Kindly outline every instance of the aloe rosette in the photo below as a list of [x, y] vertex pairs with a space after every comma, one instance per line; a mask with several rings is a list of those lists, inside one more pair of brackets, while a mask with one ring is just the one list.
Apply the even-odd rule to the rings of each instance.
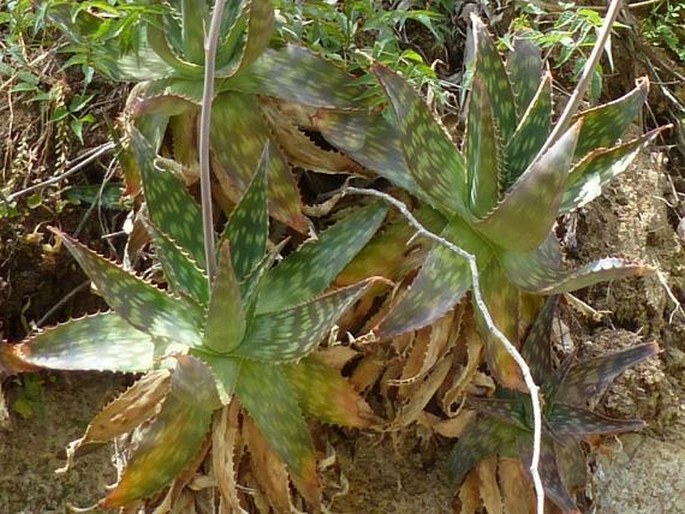
[[[280, 264], [273, 266], [282, 244], [268, 252], [267, 173], [269, 158], [265, 151], [256, 173], [218, 241], [218, 272], [210, 288], [204, 268], [200, 209], [179, 178], [159, 168], [153, 148], [133, 129], [130, 144], [141, 170], [148, 216], [146, 222], [168, 285], [164, 291], [95, 253], [68, 236], [54, 229], [113, 311], [88, 316], [32, 335], [19, 345], [4, 343], [0, 346], [0, 369], [10, 373], [49, 369], [105, 370], [130, 373], [149, 372], [145, 384], [126, 393], [128, 399], [147, 398], [150, 403], [137, 418], [139, 423], [152, 416], [157, 403], [148, 399], [163, 396], [160, 409], [144, 432], [118, 485], [99, 503], [103, 508], [124, 505], [157, 492], [187, 467], [206, 439], [213, 413], [236, 398], [273, 449], [287, 465], [303, 495], [314, 504], [317, 500], [317, 475], [314, 449], [304, 418], [304, 414], [332, 423], [361, 427], [370, 425], [374, 413], [337, 372], [311, 354], [341, 316], [374, 282], [371, 278], [326, 293], [334, 278], [375, 233], [387, 213], [382, 205], [372, 203], [348, 215], [288, 256]], [[104, 425], [109, 438], [134, 428], [117, 417], [103, 414], [88, 429], [96, 433]], [[171, 378], [159, 378], [160, 370], [171, 370]], [[98, 436], [86, 435], [83, 442], [98, 440]]]
[[[551, 330], [557, 299], [553, 296], [547, 302], [534, 324], [521, 350], [529, 366], [544, 399], [543, 414], [543, 428], [539, 469], [546, 496], [564, 512], [578, 512], [573, 494], [584, 489], [587, 476], [586, 458], [580, 442], [593, 436], [613, 434], [642, 429], [646, 426], [643, 421], [612, 419], [594, 412], [586, 405], [603, 394], [616, 377], [628, 368], [657, 354], [658, 346], [654, 343], [646, 343], [576, 363], [572, 355], [555, 370], [552, 364]], [[499, 387], [494, 398], [468, 398], [467, 406], [479, 413], [479, 418], [466, 429], [453, 448], [449, 462], [451, 476], [456, 483], [461, 483], [468, 472], [480, 462], [493, 455], [520, 460], [525, 470], [529, 468], [533, 442], [532, 406], [528, 395]]]
[[[530, 42], [520, 38], [504, 63], [482, 21], [473, 16], [474, 60], [463, 148], [459, 149], [421, 98], [401, 76], [378, 64], [374, 69], [391, 105], [391, 121], [377, 114], [319, 110], [314, 123], [332, 144], [439, 211], [446, 221], [441, 236], [476, 256], [483, 296], [496, 324], [511, 341], [518, 341], [539, 308], [538, 296], [569, 292], [598, 282], [649, 272], [647, 265], [618, 258], [604, 258], [572, 270], [564, 267], [560, 245], [552, 230], [557, 217], [576, 209], [601, 194], [602, 187], [628, 167], [636, 155], [660, 132], [660, 128], [621, 144], [616, 143], [637, 116], [647, 96], [648, 80], [639, 79], [636, 88], [621, 98], [578, 114], [571, 126], [554, 141], [548, 141], [552, 127], [552, 77], [543, 67], [540, 51]], [[467, 262], [442, 245], [432, 248], [409, 290], [377, 328], [379, 336], [387, 338], [431, 324], [458, 302], [473, 285]], [[480, 323], [486, 343], [486, 355], [492, 374], [505, 386], [525, 389], [517, 365]]]

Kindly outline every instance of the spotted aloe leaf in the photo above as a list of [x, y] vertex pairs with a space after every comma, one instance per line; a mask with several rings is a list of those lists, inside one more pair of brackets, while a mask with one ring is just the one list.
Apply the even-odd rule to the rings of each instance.
[[230, 355], [219, 355], [205, 351], [202, 348], [193, 350], [194, 355], [204, 362], [211, 368], [215, 381], [220, 402], [226, 406], [232, 399], [240, 373], [241, 367], [243, 360]]
[[177, 356], [178, 363], [171, 378], [171, 387], [158, 415], [147, 429], [139, 445], [134, 452], [124, 473], [117, 487], [98, 503], [101, 508], [111, 508], [125, 505], [134, 500], [148, 496], [156, 492], [166, 485], [182, 471], [199, 449], [208, 432], [212, 414], [218, 403], [212, 375], [208, 368], [198, 360], [189, 356]]
[[494, 208], [498, 201], [500, 185], [503, 181], [502, 143], [492, 109], [493, 103], [487, 92], [484, 82], [480, 75], [475, 75], [472, 86], [469, 106], [465, 156], [468, 170], [470, 197], [470, 210], [478, 218], [485, 216]]
[[239, 283], [232, 264], [229, 242], [225, 241], [219, 249], [218, 268], [216, 277], [211, 292], [211, 297], [208, 308], [203, 345], [215, 352], [223, 354], [231, 352], [239, 346], [243, 340], [247, 325], [246, 314], [240, 292]]
[[[554, 502], [561, 509], [564, 514], [579, 514], [576, 504], [567, 487], [561, 474], [558, 466], [555, 445], [546, 438], [545, 443], [541, 448], [539, 466], [539, 471], [545, 492], [546, 496]], [[529, 461], [533, 450], [529, 447], [526, 460]]]
[[[236, 200], [236, 190], [241, 194], [246, 190], [259, 163], [264, 147], [269, 140], [269, 129], [260, 114], [254, 97], [237, 93], [223, 93], [216, 98], [213, 105], [211, 140], [214, 156], [218, 166], [215, 172], [225, 193]], [[271, 146], [268, 173], [268, 186], [271, 215], [305, 233], [308, 228], [308, 222], [301, 212], [301, 201], [288, 164], [281, 152], [276, 147]]]
[[144, 193], [150, 220], [162, 233], [167, 235], [192, 256], [193, 260], [200, 268], [204, 269], [205, 256], [202, 230], [197, 229], [202, 226], [202, 215], [199, 207], [180, 179], [167, 171], [163, 171], [155, 165], [157, 155], [146, 139], [132, 128], [131, 139], [131, 146], [140, 170], [144, 188]]
[[552, 325], [558, 302], [558, 296], [550, 296], [545, 303], [530, 330], [528, 337], [529, 343], [523, 346], [521, 350], [521, 354], [528, 364], [532, 376], [536, 384], [539, 384], [553, 373], [552, 358], [551, 348], [545, 342], [551, 338]]
[[615, 353], [594, 358], [579, 365], [572, 367], [557, 387], [557, 398], [561, 401], [575, 405], [582, 403], [584, 399], [602, 394], [617, 376], [630, 367], [658, 353], [659, 349], [657, 343], [646, 343]]
[[280, 367], [246, 359], [242, 365], [236, 389], [240, 401], [271, 445], [294, 473], [310, 491], [317, 489], [316, 467], [314, 449], [311, 439], [294, 391]]
[[209, 19], [209, 8], [207, 0], [181, 0], [180, 4], [181, 18], [180, 28], [181, 44], [182, 51], [189, 61], [198, 64], [204, 64], [205, 48], [204, 50], [205, 32]]
[[350, 110], [362, 109], [367, 106], [363, 98], [366, 92], [359, 82], [331, 62], [325, 60], [306, 48], [291, 45], [287, 45], [279, 49], [268, 49], [245, 70], [231, 78], [217, 81], [217, 88], [228, 89], [251, 94], [259, 94], [314, 107]]
[[607, 184], [616, 176], [626, 171], [637, 155], [667, 127], [662, 127], [653, 130], [627, 143], [607, 149], [599, 149], [590, 153], [571, 169], [569, 176], [568, 183], [561, 206], [560, 213], [565, 213], [585, 205], [600, 195], [603, 187]]
[[243, 281], [248, 275], [263, 259], [267, 248], [268, 232], [267, 187], [267, 173], [270, 156], [269, 145], [267, 144], [264, 149], [255, 174], [251, 182], [240, 201], [231, 213], [223, 235], [222, 239], [241, 243], [232, 249], [232, 262], [235, 273], [239, 281]]
[[574, 407], [569, 407], [562, 404], [556, 404], [547, 419], [551, 429], [555, 435], [564, 436], [570, 435], [578, 437], [609, 434], [640, 430], [646, 427], [646, 423], [640, 420], [618, 420], [609, 418], [585, 409]]
[[510, 80], [519, 119], [523, 118], [525, 112], [529, 107], [535, 96], [539, 88], [543, 65], [541, 53], [541, 49], [530, 40], [523, 36], [519, 36], [514, 39], [513, 50], [507, 58], [505, 68]]
[[167, 38], [167, 27], [176, 23], [164, 23], [174, 18], [160, 14], [153, 18], [146, 28], [147, 43], [150, 47], [161, 60], [174, 70], [174, 75], [181, 77], [191, 78], [202, 77], [203, 71], [203, 66], [189, 61], [174, 48]]
[[18, 345], [3, 345], [3, 349], [11, 353], [15, 362], [44, 369], [67, 370], [104, 370], [124, 372], [136, 372], [147, 371], [153, 367], [155, 343], [149, 335], [136, 329], [116, 313], [110, 312], [86, 317], [39, 332]]
[[127, 272], [108, 260], [91, 251], [77, 241], [53, 228], [54, 233], [61, 238], [65, 245], [94, 284], [109, 306], [134, 327], [154, 337], [159, 337], [189, 346], [199, 345], [203, 320], [203, 312], [192, 303], [180, 298], [175, 298], [158, 289], [154, 286]]
[[532, 162], [544, 144], [551, 131], [552, 111], [552, 74], [546, 73], [530, 104], [524, 113], [511, 140], [506, 147], [504, 161], [506, 168], [506, 181], [505, 188], [507, 189], [513, 185]]
[[503, 140], [508, 141], [512, 136], [517, 126], [514, 98], [510, 84], [504, 66], [493, 41], [484, 23], [476, 16], [472, 14], [471, 18], [474, 38], [475, 62], [474, 76], [483, 78], [486, 93], [488, 98], [492, 99], [491, 107], [494, 115], [494, 123], [497, 127]]
[[578, 119], [583, 119], [583, 125], [575, 152], [575, 158], [581, 158], [594, 149], [611, 147], [624, 133], [639, 114], [647, 97], [649, 86], [649, 80], [645, 77], [638, 80], [636, 88], [621, 98], [579, 114]]
[[617, 258], [606, 258], [595, 261], [578, 268], [568, 269], [563, 267], [558, 243], [555, 238], [549, 237], [545, 243], [535, 250], [528, 252], [505, 252], [502, 256], [501, 261], [509, 279], [523, 290], [538, 294], [556, 294], [575, 290], [592, 285], [598, 282], [644, 274], [650, 271], [649, 267], [643, 263]]
[[368, 280], [354, 285], [339, 289], [299, 305], [287, 309], [258, 314], [254, 318], [242, 344], [235, 350], [235, 354], [243, 357], [270, 362], [285, 362], [299, 359], [311, 353], [332, 328], [340, 316], [368, 289], [372, 282]]
[[377, 419], [369, 406], [359, 395], [347, 380], [343, 379], [335, 369], [331, 368], [313, 354], [298, 362], [284, 365], [282, 369], [298, 398], [298, 402], [304, 413], [327, 423], [359, 428], [369, 427]]
[[556, 217], [563, 194], [569, 167], [580, 129], [580, 123], [572, 127], [543, 155], [531, 164], [493, 211], [489, 215], [473, 224], [476, 229], [498, 245], [506, 249], [522, 251], [534, 249], [546, 239], [550, 232]]
[[467, 174], [465, 161], [444, 129], [437, 121], [419, 96], [407, 82], [394, 72], [380, 65], [375, 65], [374, 70], [391, 103], [400, 135], [400, 141], [408, 168], [415, 181], [432, 200], [435, 207], [445, 213], [466, 212], [466, 192]]
[[372, 203], [350, 214], [320, 234], [316, 241], [306, 243], [279, 265], [267, 273], [261, 286], [257, 306], [257, 313], [263, 313], [279, 310], [300, 303], [325, 290], [348, 263], [366, 244], [377, 230], [385, 217], [387, 210], [381, 203]]

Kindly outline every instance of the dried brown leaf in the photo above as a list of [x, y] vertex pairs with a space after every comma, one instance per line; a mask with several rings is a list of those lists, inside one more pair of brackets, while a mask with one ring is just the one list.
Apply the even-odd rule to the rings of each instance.
[[482, 460], [477, 467], [477, 471], [479, 482], [479, 487], [480, 493], [483, 503], [487, 510], [488, 514], [504, 514], [502, 498], [497, 480], [497, 471], [498, 457], [494, 455]]

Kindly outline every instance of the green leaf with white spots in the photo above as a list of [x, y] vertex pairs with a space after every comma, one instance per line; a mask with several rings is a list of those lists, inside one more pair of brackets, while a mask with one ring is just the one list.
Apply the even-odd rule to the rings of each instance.
[[150, 219], [159, 230], [174, 240], [181, 248], [189, 253], [200, 268], [205, 269], [205, 260], [201, 210], [180, 179], [168, 171], [163, 171], [155, 165], [156, 155], [150, 145], [135, 129], [131, 136], [131, 145], [140, 170], [143, 183], [145, 198]]
[[77, 241], [56, 230], [51, 230], [61, 238], [67, 248], [96, 287], [109, 306], [134, 327], [154, 337], [159, 337], [189, 346], [199, 345], [201, 338], [201, 328], [203, 324], [203, 312], [191, 303], [180, 298], [174, 298], [134, 275], [123, 270], [118, 266], [88, 249]]
[[204, 67], [198, 64], [186, 61], [183, 57], [178, 55], [176, 51], [169, 43], [165, 29], [164, 17], [158, 14], [154, 19], [147, 24], [147, 42], [152, 50], [169, 66], [174, 70], [174, 74], [180, 77], [193, 78], [201, 79], [204, 72]]
[[[554, 502], [564, 513], [573, 514], [578, 512], [575, 501], [569, 492], [560, 475], [553, 443], [546, 437], [542, 436], [546, 439], [541, 446], [540, 458], [538, 468], [546, 496]], [[529, 445], [526, 457], [526, 469], [529, 469], [529, 464], [532, 454], [532, 444]]]
[[640, 420], [622, 420], [612, 419], [578, 407], [572, 407], [556, 402], [547, 416], [546, 420], [554, 434], [562, 437], [571, 436], [579, 439], [591, 435], [605, 435], [640, 430], [646, 427], [646, 423]]
[[400, 140], [407, 166], [415, 181], [432, 200], [433, 205], [447, 215], [452, 215], [455, 211], [466, 214], [467, 176], [466, 165], [464, 159], [443, 127], [435, 118], [421, 98], [401, 76], [377, 63], [373, 69], [391, 103], [395, 116], [395, 120], [400, 132]]
[[408, 170], [399, 141], [399, 134], [397, 128], [385, 120], [383, 116], [356, 112], [345, 112], [330, 110], [318, 112], [313, 122], [328, 142], [370, 170], [374, 171], [394, 184], [423, 199], [430, 201], [428, 197], [424, 194]]
[[[270, 131], [262, 117], [255, 97], [238, 93], [223, 93], [216, 97], [213, 106], [212, 118], [211, 141], [215, 162], [215, 174], [224, 192], [236, 202], [248, 187], [261, 159], [263, 150], [270, 138]], [[308, 229], [308, 221], [301, 212], [302, 206], [298, 191], [286, 159], [276, 145], [271, 145], [268, 172], [268, 184], [269, 210], [271, 215], [301, 232], [306, 233]]]
[[478, 218], [485, 216], [494, 208], [498, 201], [500, 185], [503, 181], [502, 146], [497, 127], [493, 118], [492, 107], [493, 103], [484, 86], [483, 79], [478, 75], [474, 75], [468, 108], [467, 132], [465, 147], [465, 152], [468, 171], [470, 198], [470, 211]]
[[553, 443], [559, 474], [567, 490], [572, 491], [582, 490], [586, 484], [587, 478], [587, 474], [585, 454], [579, 443], [574, 440], [560, 442], [558, 439]]
[[517, 127], [514, 97], [502, 60], [484, 23], [477, 16], [471, 15], [473, 31], [475, 54], [475, 62], [474, 77], [482, 77], [488, 97], [493, 100], [492, 107], [495, 122], [503, 141], [509, 141]]
[[526, 400], [530, 405], [529, 397], [524, 399], [521, 395], [516, 395], [514, 400], [508, 399], [499, 399], [472, 397], [468, 399], [468, 406], [480, 413], [491, 418], [495, 418], [522, 431], [527, 431], [531, 429], [531, 421], [526, 414], [528, 413], [523, 404]]
[[609, 183], [614, 177], [624, 172], [632, 163], [637, 155], [667, 127], [662, 127], [653, 130], [627, 143], [607, 149], [601, 149], [593, 151], [572, 168], [570, 172], [560, 211], [561, 214], [569, 212], [585, 205], [597, 197], [601, 195], [603, 187]]
[[205, 38], [205, 31], [209, 24], [210, 18], [208, 4], [207, 0], [181, 0], [180, 4], [181, 16], [181, 33], [183, 54], [190, 62], [204, 66], [205, 54], [205, 50], [204, 46]]
[[380, 226], [388, 210], [377, 201], [353, 212], [320, 234], [315, 241], [307, 242], [289, 256], [280, 264], [267, 273], [260, 287], [258, 302], [256, 307], [258, 314], [284, 309], [307, 300], [328, 288], [339, 273], [359, 252], [373, 236]]
[[568, 292], [592, 285], [599, 282], [639, 275], [644, 275], [650, 271], [649, 266], [640, 262], [611, 257], [598, 260], [577, 268], [568, 269], [562, 266], [558, 241], [552, 235], [538, 248], [529, 252], [503, 252], [499, 257], [509, 279], [520, 288], [531, 293], [550, 295]]
[[360, 298], [374, 281], [370, 279], [354, 285], [339, 289], [291, 308], [256, 315], [251, 321], [250, 326], [241, 345], [234, 351], [235, 355], [268, 362], [286, 362], [300, 359], [312, 352], [329, 333], [342, 314]]
[[267, 142], [252, 180], [241, 200], [231, 213], [223, 235], [222, 240], [228, 239], [232, 244], [232, 261], [234, 270], [239, 281], [243, 281], [248, 275], [263, 259], [266, 253], [268, 236], [267, 183], [267, 173], [270, 157], [270, 143]]
[[268, 271], [272, 268], [274, 264], [280, 257], [283, 249], [290, 240], [284, 239], [264, 256], [262, 260], [257, 265], [246, 277], [240, 284], [241, 295], [248, 319], [252, 318], [258, 302], [258, 295], [262, 282]]
[[527, 363], [536, 384], [540, 384], [550, 376], [553, 372], [551, 348], [549, 344], [554, 317], [558, 302], [558, 296], [552, 296], [547, 299], [544, 306], [534, 322], [524, 344], [521, 349], [521, 354]]
[[581, 113], [576, 117], [584, 121], [575, 151], [574, 160], [580, 159], [594, 149], [611, 147], [624, 133], [638, 116], [647, 97], [649, 86], [649, 81], [645, 76], [637, 81], [637, 87], [621, 98]]
[[246, 315], [241, 297], [239, 283], [233, 268], [229, 241], [224, 241], [219, 249], [217, 274], [212, 287], [205, 328], [204, 338], [202, 344], [213, 351], [222, 354], [230, 353], [241, 344], [247, 326]]
[[519, 119], [521, 119], [535, 96], [540, 84], [542, 71], [543, 67], [541, 53], [541, 49], [529, 39], [522, 37], [515, 37], [513, 45], [513, 51], [508, 55], [505, 66], [513, 91]]
[[280, 366], [253, 361], [245, 360], [241, 366], [240, 375], [236, 388], [238, 398], [271, 446], [287, 464], [292, 472], [304, 482], [315, 483], [317, 473], [314, 449], [308, 429], [297, 401], [297, 397]]
[[239, 375], [242, 362], [242, 359], [227, 355], [221, 355], [211, 354], [200, 349], [194, 349], [192, 352], [194, 356], [201, 360], [210, 367], [215, 380], [217, 392], [222, 405], [227, 405], [233, 396]]
[[297, 397], [298, 402], [305, 414], [327, 423], [343, 426], [359, 428], [367, 428], [377, 419], [369, 406], [359, 395], [349, 382], [342, 377], [337, 370], [327, 365], [315, 355], [311, 355], [296, 363], [286, 364], [281, 367]]
[[498, 206], [485, 218], [473, 223], [473, 227], [499, 246], [508, 250], [524, 251], [534, 249], [547, 238], [555, 221], [564, 190], [569, 167], [581, 125], [575, 124], [560, 139], [524, 172]]
[[558, 377], [556, 400], [571, 405], [583, 405], [590, 399], [602, 394], [618, 375], [630, 367], [657, 354], [659, 350], [657, 343], [645, 343], [621, 351], [587, 360], [574, 366], [562, 377]]
[[518, 433], [505, 424], [494, 420], [490, 420], [486, 423], [478, 423], [478, 428], [474, 430], [474, 425], [465, 431], [454, 446], [450, 454], [448, 462], [449, 475], [452, 482], [459, 484], [463, 481], [467, 473], [481, 461], [492, 455], [515, 451], [518, 438]]
[[185, 251], [170, 237], [158, 229], [153, 224], [148, 222], [145, 226], [155, 246], [157, 256], [162, 266], [163, 272], [171, 290], [182, 295], [186, 295], [200, 305], [206, 306], [209, 300], [209, 288], [206, 275], [190, 255]]
[[366, 89], [352, 76], [334, 64], [305, 48], [292, 45], [287, 45], [279, 49], [268, 49], [247, 68], [229, 79], [217, 80], [217, 90], [233, 90], [245, 93], [269, 96], [309, 106], [343, 110], [364, 109], [367, 103], [362, 99], [367, 93]]
[[122, 506], [154, 494], [172, 481], [189, 463], [199, 450], [208, 432], [213, 411], [219, 406], [211, 370], [200, 361], [190, 356], [177, 356], [178, 363], [172, 375], [170, 390], [156, 418], [144, 431], [141, 439], [131, 458], [117, 487], [97, 504], [102, 508], [112, 508]]
[[146, 371], [153, 368], [154, 341], [149, 335], [136, 329], [114, 312], [109, 312], [86, 317], [47, 329], [29, 337], [19, 345], [8, 345], [15, 357], [24, 363], [46, 369], [71, 370], [92, 370], [126, 372], [132, 373]]
[[544, 144], [551, 131], [552, 107], [552, 76], [548, 72], [544, 77], [530, 105], [524, 114], [511, 140], [507, 144], [505, 152], [506, 179], [505, 190], [511, 187], [532, 162]]

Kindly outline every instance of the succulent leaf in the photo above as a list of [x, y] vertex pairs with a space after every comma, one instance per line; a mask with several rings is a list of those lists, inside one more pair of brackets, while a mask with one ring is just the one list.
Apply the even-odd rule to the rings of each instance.
[[214, 383], [211, 373], [207, 367], [198, 360], [189, 356], [177, 356], [178, 363], [172, 375], [170, 390], [157, 417], [145, 431], [138, 447], [134, 452], [118, 486], [97, 504], [102, 508], [111, 508], [125, 505], [135, 500], [144, 498], [158, 491], [179, 474], [197, 452], [207, 434], [213, 412], [217, 406]]
[[152, 50], [169, 66], [173, 69], [175, 74], [181, 77], [194, 78], [198, 78], [202, 77], [203, 71], [203, 66], [185, 60], [177, 54], [175, 50], [169, 43], [164, 28], [164, 17], [161, 15], [157, 15], [156, 20], [147, 24], [147, 42]]
[[475, 62], [474, 77], [483, 77], [487, 97], [493, 100], [492, 105], [495, 126], [497, 126], [504, 141], [509, 141], [516, 128], [516, 116], [514, 98], [511, 87], [500, 56], [490, 35], [484, 23], [476, 16], [472, 14], [471, 18], [473, 30], [475, 53]]
[[659, 349], [657, 343], [647, 343], [639, 345], [614, 353], [594, 358], [572, 367], [565, 376], [561, 377], [557, 386], [556, 400], [571, 405], [583, 405], [588, 399], [601, 395], [617, 376], [630, 367], [658, 353]]
[[299, 359], [311, 353], [329, 332], [340, 317], [368, 288], [374, 280], [370, 279], [354, 285], [339, 289], [304, 303], [288, 309], [258, 314], [253, 319], [241, 345], [235, 350], [234, 354], [251, 359], [269, 362], [285, 362]]
[[456, 211], [466, 214], [467, 171], [463, 156], [458, 151], [455, 145], [420, 97], [406, 81], [396, 73], [376, 63], [373, 70], [390, 100], [400, 133], [400, 141], [409, 170], [416, 182], [433, 201], [432, 204], [447, 215], [451, 215]]
[[204, 338], [202, 344], [213, 351], [222, 354], [229, 353], [240, 345], [246, 330], [247, 322], [239, 285], [232, 263], [232, 257], [228, 241], [224, 241], [219, 250], [218, 266], [217, 273], [211, 292], [211, 296], [207, 314]]
[[653, 130], [627, 143], [607, 149], [599, 149], [590, 153], [572, 168], [570, 172], [566, 189], [560, 210], [560, 215], [585, 205], [600, 195], [603, 187], [609, 183], [614, 177], [626, 171], [637, 155], [667, 127], [662, 127]]
[[572, 127], [543, 155], [531, 164], [496, 208], [485, 218], [477, 221], [473, 224], [474, 228], [481, 232], [492, 241], [505, 249], [520, 251], [532, 250], [542, 243], [549, 234], [555, 221], [562, 197], [571, 160], [580, 128], [580, 123]]
[[73, 370], [100, 370], [126, 372], [142, 372], [153, 368], [154, 341], [148, 334], [138, 330], [113, 311], [86, 317], [42, 331], [29, 337], [19, 345], [2, 345], [12, 352], [20, 362], [46, 369]]
[[374, 202], [355, 211], [320, 234], [316, 241], [307, 242], [280, 264], [267, 273], [260, 287], [258, 302], [256, 308], [258, 313], [281, 310], [307, 300], [328, 288], [339, 273], [350, 262], [372, 237], [380, 226], [387, 212], [387, 208], [380, 203]]
[[205, 35], [205, 31], [209, 24], [209, 15], [208, 2], [205, 0], [181, 0], [180, 4], [181, 14], [181, 31], [183, 54], [190, 62], [204, 66], [205, 51], [204, 47]]
[[[334, 64], [327, 61], [306, 48], [287, 44], [284, 48], [266, 50], [248, 67], [229, 79], [217, 80], [218, 89], [239, 91], [245, 93], [269, 96], [309, 106], [345, 110], [363, 109], [366, 105], [362, 98], [366, 91], [354, 78]], [[296, 73], [295, 70], [306, 70], [306, 73]]]
[[208, 365], [212, 372], [216, 383], [216, 387], [221, 404], [226, 405], [231, 401], [238, 379], [242, 363], [242, 359], [226, 355], [218, 355], [202, 351], [202, 349], [196, 349], [193, 351], [194, 355]]
[[468, 170], [470, 197], [470, 210], [478, 218], [487, 215], [497, 203], [499, 196], [500, 176], [503, 172], [502, 151], [498, 128], [493, 117], [492, 107], [493, 103], [485, 87], [484, 80], [481, 76], [476, 75], [473, 81], [468, 108], [468, 120], [466, 140], [466, 159]]
[[155, 166], [156, 154], [145, 138], [133, 129], [131, 136], [131, 146], [140, 169], [149, 216], [153, 224], [162, 232], [170, 237], [180, 246], [192, 256], [195, 262], [201, 269], [205, 269], [204, 243], [202, 229], [202, 215], [199, 207], [186, 188], [182, 181], [171, 173], [163, 171]]
[[235, 389], [240, 401], [257, 425], [264, 436], [293, 472], [303, 483], [316, 486], [316, 466], [314, 449], [308, 430], [297, 401], [297, 397], [280, 366], [267, 364], [246, 359], [241, 366], [240, 376]]
[[468, 405], [476, 411], [489, 417], [497, 419], [524, 431], [529, 431], [531, 428], [525, 415], [526, 411], [523, 405], [524, 400], [520, 395], [516, 395], [514, 400], [510, 399], [497, 399], [472, 397], [468, 399]]
[[539, 88], [543, 66], [540, 47], [525, 37], [515, 37], [513, 45], [513, 51], [508, 55], [505, 66], [513, 91], [515, 103], [520, 120], [524, 115]]
[[524, 113], [520, 122], [511, 140], [506, 147], [504, 161], [506, 168], [506, 179], [505, 190], [512, 186], [531, 163], [544, 144], [551, 130], [552, 107], [552, 74], [546, 73], [528, 108]]
[[644, 429], [647, 424], [640, 420], [622, 420], [612, 419], [598, 414], [588, 410], [577, 407], [570, 407], [560, 403], [556, 403], [551, 410], [546, 419], [550, 426], [551, 431], [557, 436], [571, 436], [576, 438], [580, 438], [591, 435], [599, 435], [619, 433]]
[[554, 316], [558, 303], [558, 296], [550, 296], [543, 307], [532, 326], [524, 344], [521, 349], [521, 353], [528, 365], [532, 376], [536, 384], [540, 384], [550, 376], [553, 372], [551, 348], [549, 344]]
[[309, 416], [331, 424], [359, 428], [367, 428], [377, 419], [370, 407], [359, 395], [347, 380], [340, 376], [337, 370], [330, 367], [315, 355], [311, 355], [296, 363], [285, 364], [282, 369], [298, 399], [299, 404], [305, 414]]
[[561, 262], [559, 243], [551, 234], [545, 243], [535, 250], [528, 252], [502, 252], [501, 257], [501, 262], [510, 280], [519, 287], [532, 293], [549, 295], [572, 291], [592, 285], [598, 282], [638, 275], [643, 275], [651, 269], [643, 263], [616, 258], [606, 258], [595, 261], [578, 268], [565, 269]]
[[[542, 436], [546, 439], [541, 446], [541, 450], [538, 468], [541, 478], [546, 496], [550, 498], [565, 514], [578, 513], [575, 500], [571, 496], [561, 476], [560, 475], [553, 444], [548, 437]], [[529, 457], [525, 460], [529, 463], [532, 453], [532, 447], [528, 453]]]
[[270, 158], [269, 142], [264, 149], [254, 176], [241, 200], [231, 213], [222, 239], [228, 239], [233, 245], [231, 254], [234, 271], [239, 281], [243, 281], [248, 275], [262, 260], [266, 252], [268, 235], [267, 186], [267, 171]]
[[584, 121], [575, 151], [575, 160], [583, 157], [589, 152], [597, 148], [607, 148], [612, 146], [624, 133], [639, 114], [647, 97], [649, 86], [649, 80], [645, 76], [637, 81], [636, 87], [629, 93], [618, 99], [598, 107], [580, 113], [577, 118]]
[[60, 237], [70, 252], [91, 280], [110, 307], [120, 316], [134, 327], [154, 337], [159, 337], [189, 346], [198, 345], [201, 339], [201, 329], [203, 322], [203, 314], [195, 305], [181, 298], [175, 298], [123, 270], [115, 264], [91, 251], [77, 241], [53, 228], [54, 233]]
[[[224, 192], [235, 200], [246, 190], [259, 165], [264, 147], [270, 139], [268, 127], [262, 118], [255, 97], [238, 93], [224, 93], [217, 96], [213, 104], [211, 138], [212, 147], [216, 163], [215, 173]], [[308, 231], [308, 222], [301, 212], [301, 201], [287, 162], [278, 148], [272, 145], [269, 152], [268, 181], [269, 209], [273, 216], [303, 233]]]
[[558, 437], [554, 444], [557, 466], [559, 470], [559, 474], [568, 491], [573, 491], [582, 490], [586, 483], [587, 471], [585, 454], [578, 441], [571, 439], [567, 441], [560, 441]]

